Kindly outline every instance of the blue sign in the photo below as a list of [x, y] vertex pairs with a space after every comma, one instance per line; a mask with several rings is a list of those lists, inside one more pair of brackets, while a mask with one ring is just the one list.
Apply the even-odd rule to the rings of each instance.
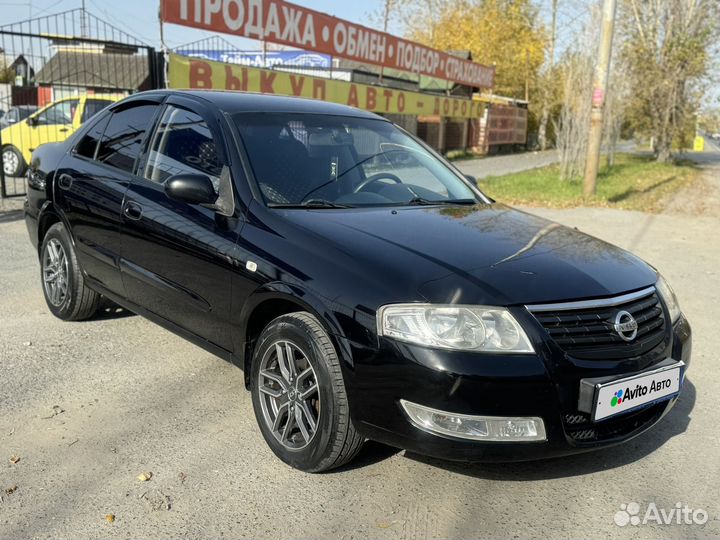
[[290, 66], [297, 66], [317, 68], [331, 68], [331, 55], [302, 51], [268, 51], [264, 53], [260, 51], [209, 50], [177, 50], [176, 52], [182, 55], [214, 61], [257, 67]]

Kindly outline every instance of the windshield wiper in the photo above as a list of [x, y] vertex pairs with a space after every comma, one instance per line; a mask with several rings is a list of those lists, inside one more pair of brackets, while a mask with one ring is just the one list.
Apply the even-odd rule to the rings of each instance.
[[336, 203], [323, 199], [311, 199], [298, 203], [270, 203], [268, 206], [272, 208], [353, 208], [353, 206], [344, 204]]
[[434, 200], [430, 200], [420, 197], [416, 196], [411, 199], [406, 203], [409, 205], [472, 205], [477, 204], [477, 200], [468, 198], [464, 199], [454, 199]]

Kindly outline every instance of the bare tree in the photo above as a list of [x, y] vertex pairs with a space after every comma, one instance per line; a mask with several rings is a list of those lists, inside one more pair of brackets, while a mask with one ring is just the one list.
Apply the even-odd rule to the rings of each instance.
[[559, 117], [555, 128], [556, 136], [556, 142], [560, 160], [560, 175], [562, 180], [574, 180], [582, 176], [585, 166], [585, 160], [587, 149], [587, 127], [590, 121], [591, 103], [590, 99], [592, 74], [594, 66], [592, 56], [585, 54], [574, 53], [566, 60], [564, 65], [565, 75], [565, 82], [563, 100]]
[[623, 40], [623, 51], [632, 85], [633, 126], [653, 137], [656, 160], [666, 162], [670, 160], [673, 142], [679, 137], [689, 117], [698, 107], [699, 85], [708, 72], [710, 47], [720, 35], [720, 2], [716, 0], [625, 0], [621, 5], [621, 29]]
[[0, 49], [0, 83], [12, 83], [15, 78], [15, 70], [9, 65], [7, 57], [2, 49]]
[[[450, 4], [453, 0], [383, 0], [381, 6], [368, 16], [374, 25], [383, 28], [386, 32], [390, 24], [395, 23], [403, 28], [404, 32], [422, 27], [425, 32], [424, 36], [428, 42], [434, 41], [434, 31], [438, 14]], [[423, 21], [419, 26], [418, 21]]]
[[576, 41], [576, 45], [572, 50], [565, 53], [558, 68], [564, 80], [563, 96], [559, 118], [555, 125], [556, 143], [559, 154], [561, 180], [574, 180], [582, 176], [584, 171], [588, 140], [588, 126], [590, 122], [593, 71], [595, 66], [595, 52], [598, 36], [598, 11], [594, 10], [587, 23]]
[[551, 27], [549, 45], [549, 51], [546, 68], [541, 76], [541, 83], [540, 94], [542, 101], [542, 108], [541, 117], [538, 130], [538, 144], [541, 150], [546, 150], [548, 146], [547, 130], [553, 93], [551, 88], [555, 74], [555, 53], [557, 34], [557, 22], [558, 0], [552, 0], [551, 17]]
[[613, 59], [608, 86], [609, 90], [606, 96], [603, 123], [603, 146], [605, 149], [607, 157], [607, 165], [611, 167], [614, 163], [618, 144], [620, 140], [622, 128], [625, 118], [626, 109], [629, 95], [629, 87], [625, 65], [618, 59]]

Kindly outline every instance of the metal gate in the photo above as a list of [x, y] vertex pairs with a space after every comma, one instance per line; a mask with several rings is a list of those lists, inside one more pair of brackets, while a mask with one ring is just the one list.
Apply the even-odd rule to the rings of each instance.
[[151, 47], [81, 8], [57, 14], [0, 26], [0, 111], [4, 111], [0, 124], [0, 147], [2, 151], [2, 166], [0, 170], [0, 197], [22, 196], [26, 193], [25, 175], [33, 150], [42, 144], [65, 140], [85, 121], [107, 105], [133, 92], [161, 87], [163, 79], [161, 75], [162, 56]]

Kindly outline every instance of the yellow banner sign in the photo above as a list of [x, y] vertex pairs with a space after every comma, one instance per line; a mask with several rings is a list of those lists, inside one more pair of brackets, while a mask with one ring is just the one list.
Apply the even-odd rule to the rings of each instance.
[[485, 106], [480, 102], [467, 99], [443, 97], [422, 93], [328, 79], [281, 71], [204, 60], [171, 54], [169, 61], [169, 87], [177, 89], [207, 89], [244, 91], [312, 98], [356, 107], [378, 113], [417, 115], [435, 115], [460, 118], [479, 118]]

